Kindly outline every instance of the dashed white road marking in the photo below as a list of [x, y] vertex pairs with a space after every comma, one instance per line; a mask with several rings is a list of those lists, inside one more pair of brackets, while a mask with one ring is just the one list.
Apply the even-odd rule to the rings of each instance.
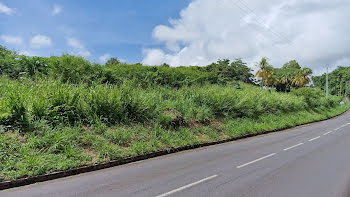
[[163, 197], [168, 196], [172, 194], [183, 190], [191, 187], [204, 182], [214, 178], [218, 176], [219, 175], [215, 175], [208, 177], [200, 180], [196, 182], [189, 184], [174, 190], [168, 192], [157, 196], [155, 197]]
[[345, 124], [333, 130], [335, 130], [335, 131], [340, 129], [350, 124], [350, 123], [346, 123], [348, 124]]
[[333, 132], [334, 131], [330, 131], [325, 133], [322, 135], [327, 135]]
[[[214, 178], [218, 176], [219, 175], [214, 175], [200, 180], [198, 181], [184, 186], [173, 190], [163, 194], [156, 196], [157, 197], [165, 197], [170, 195], [188, 188], [192, 187], [196, 185], [204, 182]], [[255, 160], [249, 162], [241, 165], [237, 166], [237, 168], [241, 168], [257, 162], [268, 158], [273, 156], [277, 154], [278, 153], [272, 153], [270, 154]], [[341, 126], [331, 131], [329, 131], [323, 134], [323, 135], [327, 135], [344, 127], [348, 125], [350, 125], [350, 123], [348, 123], [346, 124]], [[298, 147], [304, 144], [305, 143], [300, 143], [284, 149], [283, 150], [285, 151]], [[307, 141], [311, 142], [315, 140], [320, 138], [322, 136], [317, 136], [317, 137], [310, 139]]]
[[318, 137], [313, 138], [308, 141], [311, 142], [321, 137], [322, 136], [318, 136]]
[[300, 144], [297, 144], [293, 146], [283, 149], [285, 151], [289, 150], [293, 148], [295, 148], [299, 146], [303, 145], [303, 143], [298, 143]]
[[270, 154], [268, 155], [255, 160], [244, 164], [239, 166], [237, 166], [237, 168], [241, 168], [254, 163], [262, 160], [273, 156], [277, 154], [275, 153]]

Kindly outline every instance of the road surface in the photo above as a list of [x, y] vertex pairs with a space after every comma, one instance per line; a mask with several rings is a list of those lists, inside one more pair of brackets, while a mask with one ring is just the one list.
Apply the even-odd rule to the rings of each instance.
[[343, 115], [330, 120], [283, 131], [223, 144], [169, 155], [125, 165], [88, 173], [8, 190], [0, 191], [0, 196], [11, 197], [18, 197], [31, 196], [35, 197], [98, 196], [140, 196], [144, 197], [151, 196], [155, 197], [176, 196], [221, 196], [248, 197], [252, 196], [275, 197], [319, 197], [350, 196], [350, 111]]

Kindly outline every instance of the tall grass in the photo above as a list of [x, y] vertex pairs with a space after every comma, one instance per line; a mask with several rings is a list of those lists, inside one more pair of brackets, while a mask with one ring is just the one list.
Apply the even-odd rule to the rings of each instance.
[[138, 64], [125, 64], [121, 63], [102, 65], [90, 62], [83, 58], [69, 55], [55, 56], [49, 58], [21, 56], [0, 46], [0, 181], [11, 180], [107, 161], [124, 157], [138, 155], [158, 150], [245, 135], [252, 133], [258, 133], [268, 130], [284, 128], [337, 115], [350, 107], [339, 105], [341, 98], [332, 96], [326, 100], [320, 90], [311, 88], [300, 88], [288, 93], [279, 93], [243, 83], [234, 81], [238, 80], [253, 83], [251, 71], [242, 60], [233, 61], [223, 60], [205, 67], [183, 67], [171, 68], [165, 65], [157, 67]]
[[314, 97], [306, 95], [299, 91], [294, 94], [288, 94], [271, 92], [249, 85], [242, 84], [240, 90], [234, 87], [217, 85], [192, 86], [179, 89], [153, 86], [147, 88], [136, 86], [130, 81], [125, 81], [120, 86], [104, 85], [89, 86], [85, 84], [72, 84], [62, 83], [56, 80], [33, 80], [13, 81], [1, 77], [0, 118], [1, 123], [10, 126], [16, 126], [24, 131], [31, 128], [30, 125], [39, 120], [45, 120], [48, 124], [57, 125], [62, 123], [73, 125], [78, 124], [93, 125], [100, 121], [109, 125], [151, 122], [155, 122], [165, 116], [167, 111], [172, 111], [187, 122], [195, 121], [202, 122], [218, 118], [256, 118], [262, 115], [269, 114], [293, 112], [322, 107], [332, 107], [340, 100], [336, 97], [326, 100], [320, 97]]
[[289, 94], [263, 90], [258, 87], [241, 83], [239, 88], [235, 85], [225, 85], [201, 84], [176, 88], [152, 85], [146, 87], [132, 80], [125, 80], [118, 85], [86, 83], [64, 83], [60, 80], [51, 78], [20, 78], [15, 80], [0, 76], [0, 180], [10, 180], [47, 173], [134, 155], [186, 145], [238, 136], [291, 126], [336, 115], [346, 110], [348, 106], [342, 107], [338, 105], [340, 98], [332, 97], [325, 99], [319, 96], [319, 91], [315, 90], [303, 89], [296, 90]]

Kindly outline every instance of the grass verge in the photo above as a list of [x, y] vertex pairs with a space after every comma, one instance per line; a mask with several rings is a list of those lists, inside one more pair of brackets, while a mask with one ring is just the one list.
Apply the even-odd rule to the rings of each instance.
[[128, 156], [135, 156], [159, 150], [163, 150], [188, 145], [219, 140], [232, 138], [252, 134], [258, 134], [266, 131], [277, 130], [333, 117], [344, 112], [350, 108], [348, 105], [331, 108], [320, 108], [310, 111], [304, 111], [263, 115], [256, 118], [224, 119], [216, 119], [205, 124], [199, 123], [194, 123], [185, 127], [181, 127], [176, 130], [170, 129], [165, 129], [156, 124], [151, 126], [142, 124], [137, 124], [125, 126], [108, 126], [102, 123], [88, 127], [79, 125], [73, 126], [58, 125], [54, 130], [50, 127], [45, 127], [46, 123], [41, 121], [35, 122], [40, 129], [27, 133], [22, 133], [18, 131], [6, 132], [0, 132], [0, 181], [11, 180], [15, 180], [20, 178], [40, 175], [57, 171], [65, 170], [80, 166], [89, 165], [122, 158]]

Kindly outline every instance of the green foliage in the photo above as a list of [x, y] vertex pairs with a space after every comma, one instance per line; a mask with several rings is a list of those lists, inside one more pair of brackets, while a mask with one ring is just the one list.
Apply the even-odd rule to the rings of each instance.
[[76, 83], [74, 84], [83, 83], [91, 84], [94, 83], [99, 83], [100, 79], [102, 76], [102, 69], [100, 65], [91, 63], [82, 57], [77, 57], [65, 54], [60, 57], [53, 56], [46, 59], [47, 64], [50, 65], [48, 69], [51, 77], [58, 79], [65, 83]]
[[260, 81], [261, 86], [272, 87], [276, 88], [277, 92], [290, 92], [291, 88], [297, 88], [304, 87], [310, 84], [311, 78], [312, 70], [306, 67], [302, 68], [300, 67], [299, 63], [295, 60], [290, 61], [286, 63], [280, 68], [273, 68], [264, 56], [258, 65], [259, 69], [254, 77], [261, 78], [261, 83]]
[[59, 57], [55, 56], [48, 58], [20, 56], [13, 52], [1, 46], [0, 55], [0, 75], [6, 75], [14, 79], [21, 77], [45, 77], [57, 79], [64, 83], [71, 83], [75, 84], [84, 83], [89, 85], [96, 84], [110, 84], [119, 85], [126, 81], [134, 81], [134, 84], [144, 87], [159, 85], [168, 87], [179, 88], [184, 86], [201, 85], [208, 83], [213, 84], [224, 84], [231, 81], [240, 81], [252, 83], [252, 76], [251, 71], [241, 59], [233, 61], [231, 65], [229, 60], [219, 61], [207, 67], [203, 67], [194, 66], [173, 68], [166, 64], [159, 66], [144, 66], [140, 64], [130, 64], [122, 63], [116, 58], [112, 58], [106, 62], [104, 66], [90, 62], [82, 57], [76, 57], [71, 55], [65, 54]]
[[121, 63], [117, 58], [113, 58], [113, 57], [109, 59], [105, 64], [106, 65], [116, 65]]
[[151, 122], [159, 121], [161, 125], [174, 124], [173, 129], [192, 121], [205, 122], [217, 118], [254, 118], [265, 114], [301, 111], [306, 108], [313, 109], [317, 107], [334, 107], [331, 103], [337, 103], [334, 98], [328, 99], [334, 101], [325, 101], [321, 91], [313, 88], [302, 88], [293, 90], [292, 94], [283, 94], [264, 90], [252, 85], [241, 83], [238, 88], [234, 86], [212, 85], [199, 85], [187, 86], [177, 89], [158, 86], [141, 87], [137, 82], [124, 80], [119, 86], [103, 85], [70, 84], [51, 79], [24, 79], [16, 81], [4, 78], [0, 78], [2, 96], [0, 98], [0, 103], [2, 107], [0, 119], [3, 125], [10, 125], [18, 127], [23, 131], [28, 131], [35, 121], [42, 120], [53, 126], [63, 124], [73, 125], [80, 124], [93, 125], [100, 122], [109, 125]]
[[20, 77], [33, 77], [36, 75], [42, 76], [47, 74], [47, 66], [44, 61], [45, 61], [45, 58], [37, 57], [29, 57], [22, 55], [21, 56], [14, 52], [10, 51], [5, 48], [0, 46], [0, 75], [7, 75], [12, 78], [16, 79]]
[[252, 79], [253, 75], [251, 74], [252, 70], [240, 59], [237, 59], [231, 63], [230, 64], [230, 60], [226, 59], [222, 60], [220, 60], [216, 63], [209, 64], [206, 68], [205, 67], [206, 71], [212, 72], [219, 76], [225, 81], [240, 81], [248, 83], [253, 83]]
[[[350, 82], [349, 84], [350, 78], [350, 67], [343, 67], [339, 66], [339, 67], [330, 73], [329, 74], [329, 92], [331, 95], [344, 96], [349, 97], [350, 95]], [[326, 79], [326, 74], [324, 74], [320, 76], [314, 76], [312, 79], [315, 87], [317, 87], [323, 90], [325, 95]]]
[[89, 128], [83, 126], [79, 127], [65, 127], [60, 125], [52, 129], [38, 123], [36, 130], [30, 133], [20, 133], [15, 131], [11, 132], [0, 133], [0, 181], [29, 177], [62, 170], [66, 170], [71, 168], [103, 162], [128, 156], [133, 156], [148, 153], [157, 150], [165, 150], [170, 148], [222, 139], [247, 135], [253, 133], [260, 133], [270, 130], [286, 128], [309, 122], [328, 118], [343, 112], [349, 108], [348, 106], [339, 107], [328, 109], [318, 109], [312, 112], [304, 111], [273, 114], [266, 114], [258, 118], [228, 119], [221, 122], [221, 128], [209, 126], [202, 126], [198, 128], [189, 128], [181, 127], [176, 131], [161, 128], [157, 126], [146, 127], [143, 125], [138, 125], [111, 127], [101, 133], [95, 132], [93, 127]]
[[[161, 66], [144, 66], [140, 64], [131, 64], [121, 63], [116, 59], [112, 59], [104, 66], [92, 63], [81, 57], [66, 55], [48, 58], [20, 56], [0, 46], [0, 180], [11, 180], [107, 161], [124, 157], [138, 155], [158, 150], [210, 141], [292, 126], [309, 121], [322, 119], [345, 111], [349, 106], [339, 107], [340, 97], [330, 97], [327, 101], [320, 90], [312, 88], [301, 88], [293, 90], [290, 94], [261, 89], [253, 84], [251, 71], [242, 60], [238, 59], [232, 62], [228, 60], [221, 60], [206, 67], [191, 66], [173, 68], [165, 64]], [[264, 69], [269, 85], [275, 78], [274, 69], [266, 64]], [[282, 69], [295, 69], [296, 62], [291, 62]]]
[[311, 82], [311, 78], [312, 70], [306, 67], [302, 68], [296, 60], [293, 60], [286, 63], [281, 67], [283, 68], [275, 69], [274, 68], [276, 76], [278, 80], [278, 84], [276, 85], [276, 89], [277, 91], [286, 92], [290, 92], [291, 88], [298, 88], [303, 87], [307, 85]]
[[326, 99], [323, 92], [319, 89], [308, 87], [303, 87], [305, 88], [294, 89], [292, 92], [293, 94], [303, 98], [305, 102], [306, 102], [309, 109], [312, 109], [322, 107], [329, 107], [327, 108], [335, 107], [341, 101], [341, 97], [339, 97], [331, 96]]
[[291, 70], [300, 70], [301, 68], [301, 67], [297, 61], [296, 60], [292, 60], [286, 63], [282, 66], [282, 69]]
[[89, 85], [96, 84], [115, 84], [119, 85], [126, 81], [130, 80], [143, 87], [158, 85], [176, 88], [180, 88], [184, 86], [188, 86], [208, 83], [213, 84], [224, 84], [233, 81], [240, 81], [253, 84], [251, 70], [240, 58], [230, 63], [230, 60], [221, 60], [206, 67], [202, 67], [194, 66], [173, 68], [166, 64], [159, 66], [144, 66], [140, 64], [130, 64], [122, 63], [116, 58], [112, 58], [106, 62], [105, 66], [90, 62], [82, 57], [77, 57], [66, 54], [59, 57], [55, 56], [48, 58], [20, 56], [13, 52], [1, 46], [0, 71], [0, 75], [6, 75], [14, 79], [21, 77], [39, 77], [46, 76], [51, 78], [58, 79], [65, 83], [75, 83], [73, 84], [85, 83]]
[[203, 71], [197, 67], [181, 67], [173, 68], [162, 66], [143, 66], [139, 64], [120, 64], [116, 65], [109, 65], [103, 68], [104, 69], [104, 73], [102, 81], [103, 83], [116, 84], [121, 84], [123, 81], [130, 80], [134, 81], [135, 84], [143, 87], [147, 87], [157, 85], [165, 86], [169, 87], [178, 88], [185, 86], [200, 84], [211, 83], [211, 84], [220, 83], [220, 78], [213, 73], [208, 73]]

